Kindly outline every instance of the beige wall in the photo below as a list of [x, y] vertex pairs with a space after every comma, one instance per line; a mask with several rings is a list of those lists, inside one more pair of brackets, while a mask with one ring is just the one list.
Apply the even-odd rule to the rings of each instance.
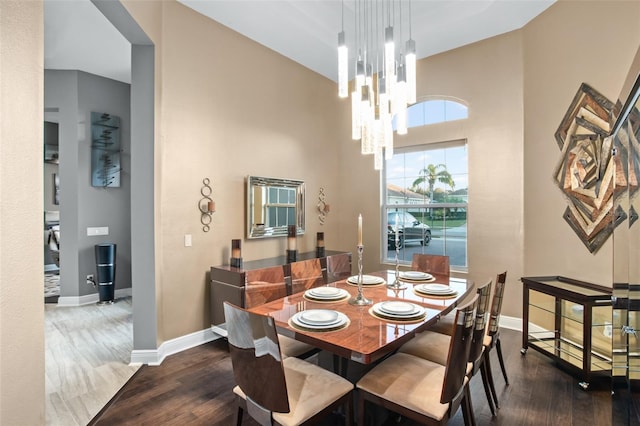
[[524, 48], [525, 82], [524, 86], [525, 130], [525, 173], [524, 177], [525, 209], [525, 275], [563, 275], [608, 286], [612, 284], [612, 242], [610, 238], [596, 254], [590, 254], [562, 217], [567, 205], [552, 176], [560, 154], [554, 134], [581, 83], [585, 82], [611, 100], [616, 101], [624, 83], [630, 66], [640, 42], [640, 2], [616, 1], [580, 2], [560, 1], [525, 27], [524, 34]]
[[[316, 209], [319, 188], [324, 186], [329, 204], [337, 197], [339, 178], [335, 171], [340, 160], [336, 153], [339, 132], [335, 125], [338, 100], [334, 83], [317, 74], [175, 2], [162, 2], [159, 10], [128, 2], [126, 6], [156, 44], [157, 56], [157, 122], [156, 145], [158, 158], [156, 183], [158, 188], [157, 206], [158, 318], [158, 339], [164, 341], [209, 327], [208, 271], [210, 266], [228, 262], [231, 239], [245, 237], [245, 178], [249, 174], [305, 180], [307, 195], [306, 211], [307, 227], [305, 236], [298, 238], [299, 251], [315, 250], [315, 232], [323, 229], [328, 249], [335, 249], [338, 238], [337, 218], [340, 209], [336, 203], [324, 227], [319, 224]], [[245, 260], [284, 255], [286, 247], [286, 238], [243, 241], [242, 253]], [[206, 177], [210, 178], [216, 207], [210, 232], [203, 233], [198, 206], [202, 181]], [[184, 247], [184, 234], [193, 235], [193, 247]]]
[[0, 1], [0, 159], [0, 241], [3, 245], [0, 249], [0, 425], [44, 425], [44, 354], [43, 265], [43, 121], [43, 3], [32, 1]]

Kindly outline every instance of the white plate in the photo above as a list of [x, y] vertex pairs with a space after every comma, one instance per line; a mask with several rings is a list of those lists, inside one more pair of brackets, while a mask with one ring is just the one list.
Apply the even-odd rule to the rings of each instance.
[[[384, 283], [384, 279], [381, 277], [369, 275], [363, 275], [362, 278], [362, 284], [365, 285], [372, 285]], [[353, 284], [358, 284], [358, 275], [355, 275], [348, 278], [347, 281]]]
[[434, 292], [442, 292], [447, 293], [452, 291], [451, 287], [441, 284], [423, 284], [418, 286], [421, 290], [425, 291]]
[[305, 296], [310, 299], [326, 301], [338, 300], [344, 298], [350, 294], [344, 289], [336, 289], [332, 292], [325, 292], [328, 294], [323, 294], [323, 291], [318, 292], [313, 289], [305, 291]]
[[301, 312], [299, 318], [303, 323], [314, 325], [323, 325], [332, 324], [336, 322], [339, 317], [337, 312], [333, 310], [319, 309], [312, 309]]
[[396, 301], [387, 301], [380, 304], [380, 310], [383, 312], [394, 315], [406, 315], [411, 314], [416, 312], [417, 310], [415, 305], [411, 303]]
[[[438, 284], [422, 284], [414, 287], [416, 291], [423, 294], [444, 296], [453, 295], [457, 293], [455, 290], [450, 288], [450, 287]], [[433, 288], [431, 286], [439, 286]], [[440, 288], [444, 286], [446, 288]]]
[[433, 278], [434, 277], [430, 274], [424, 272], [418, 271], [404, 271], [400, 273], [401, 277], [406, 279], [417, 280], [428, 280]]
[[318, 288], [313, 288], [309, 290], [308, 291], [308, 295], [309, 294], [316, 297], [336, 297], [340, 295], [341, 293], [341, 289], [333, 287], [316, 287]]
[[291, 317], [291, 321], [295, 324], [303, 328], [314, 330], [319, 330], [331, 328], [338, 328], [344, 326], [348, 322], [348, 318], [342, 313], [336, 311], [337, 319], [333, 323], [325, 324], [312, 324], [305, 322], [301, 319], [301, 315], [308, 311], [303, 311], [297, 313]]
[[415, 309], [413, 312], [405, 313], [393, 313], [387, 312], [381, 309], [381, 305], [386, 302], [381, 302], [376, 304], [372, 308], [374, 312], [384, 317], [391, 318], [395, 318], [399, 319], [408, 320], [415, 318], [419, 318], [425, 315], [426, 310], [422, 307], [417, 305], [413, 305]]

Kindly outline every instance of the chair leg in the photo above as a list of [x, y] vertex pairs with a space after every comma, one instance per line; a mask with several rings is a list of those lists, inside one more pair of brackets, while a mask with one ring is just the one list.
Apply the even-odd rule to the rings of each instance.
[[236, 426], [241, 426], [243, 418], [243, 410], [241, 406], [238, 406], [236, 413], [236, 420], [235, 422]]
[[362, 396], [360, 389], [356, 394], [357, 396], [358, 402], [357, 411], [358, 409], [357, 416], [358, 419], [357, 424], [359, 426], [364, 426], [365, 422], [364, 423], [365, 415], [364, 416], [365, 401], [363, 395]]
[[468, 383], [464, 389], [464, 396], [461, 404], [463, 413], [463, 417], [465, 426], [476, 426], [471, 399], [470, 390]]
[[496, 410], [494, 406], [494, 401], [493, 394], [489, 387], [489, 383], [487, 375], [487, 368], [485, 363], [484, 358], [480, 366], [481, 377], [482, 379], [483, 385], [492, 416], [496, 416]]
[[496, 408], [500, 408], [494, 383], [493, 377], [490, 360], [490, 350], [486, 347], [484, 354], [484, 364], [487, 371], [487, 376], [489, 385], [494, 401]]
[[345, 408], [345, 425], [348, 426], [353, 426], [353, 393], [349, 393], [348, 399]]
[[505, 381], [506, 385], [509, 385], [509, 383], [506, 371], [502, 353], [501, 348], [501, 342], [499, 338], [497, 338], [496, 341], [496, 348], [500, 365]]

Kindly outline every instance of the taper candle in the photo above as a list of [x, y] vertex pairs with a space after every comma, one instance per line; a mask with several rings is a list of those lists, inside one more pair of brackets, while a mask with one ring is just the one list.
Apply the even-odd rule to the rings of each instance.
[[362, 216], [363, 215], [359, 214], [358, 221], [358, 244], [359, 246], [363, 245], [362, 242]]
[[288, 250], [293, 251], [297, 250], [296, 249], [296, 235], [297, 231], [296, 229], [296, 225], [289, 225], [288, 228]]
[[396, 216], [395, 231], [395, 236], [396, 246], [398, 246], [399, 242], [399, 217], [398, 212], [396, 212]]

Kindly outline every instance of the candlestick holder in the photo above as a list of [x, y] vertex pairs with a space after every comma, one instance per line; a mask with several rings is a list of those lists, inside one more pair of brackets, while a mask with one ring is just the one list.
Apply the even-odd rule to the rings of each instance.
[[230, 266], [240, 268], [242, 268], [241, 244], [241, 239], [232, 239], [232, 249], [231, 253]]
[[358, 257], [358, 292], [356, 296], [349, 299], [348, 303], [352, 305], [358, 305], [363, 306], [370, 305], [373, 303], [371, 299], [366, 299], [363, 295], [363, 280], [362, 267], [363, 245], [359, 244], [357, 247]]
[[318, 232], [317, 234], [316, 253], [316, 257], [321, 258], [321, 257], [325, 257], [325, 252], [324, 233], [322, 232]]
[[292, 263], [297, 261], [297, 250], [291, 250], [287, 249], [286, 252], [286, 258], [287, 263]]
[[395, 250], [395, 278], [393, 283], [388, 283], [387, 286], [389, 289], [396, 290], [401, 290], [407, 288], [407, 285], [403, 283], [399, 280], [399, 245], [400, 247], [397, 229], [397, 220], [396, 222], [396, 227]]

